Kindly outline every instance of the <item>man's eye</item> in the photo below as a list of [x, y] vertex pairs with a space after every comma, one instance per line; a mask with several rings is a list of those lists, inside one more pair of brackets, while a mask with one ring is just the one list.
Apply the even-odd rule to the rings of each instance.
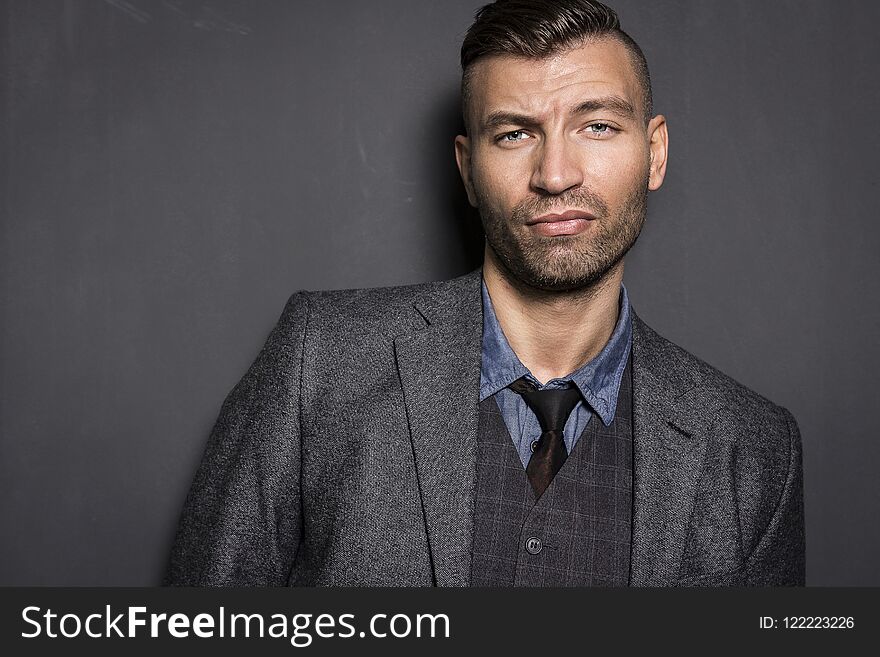
[[593, 135], [603, 136], [612, 134], [614, 130], [610, 125], [602, 123], [591, 124], [591, 125], [587, 127], [588, 132]]
[[511, 132], [505, 134], [500, 137], [500, 141], [509, 142], [515, 142], [524, 140], [528, 135], [522, 130], [519, 130]]

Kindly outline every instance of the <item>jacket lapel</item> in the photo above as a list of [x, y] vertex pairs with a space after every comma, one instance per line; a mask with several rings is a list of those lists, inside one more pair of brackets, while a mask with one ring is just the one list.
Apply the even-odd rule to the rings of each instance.
[[697, 487], [708, 444], [707, 431], [717, 403], [701, 386], [698, 372], [683, 365], [691, 361], [676, 354], [677, 348], [659, 336], [633, 314], [633, 438], [634, 460], [632, 554], [630, 586], [670, 586], [678, 580], [690, 520], [693, 513]]
[[481, 273], [479, 269], [467, 275], [438, 285], [414, 305], [426, 326], [395, 338], [395, 350], [411, 437], [434, 576], [436, 586], [468, 586], [470, 569], [474, 489], [476, 472], [477, 412], [481, 358], [482, 319]]

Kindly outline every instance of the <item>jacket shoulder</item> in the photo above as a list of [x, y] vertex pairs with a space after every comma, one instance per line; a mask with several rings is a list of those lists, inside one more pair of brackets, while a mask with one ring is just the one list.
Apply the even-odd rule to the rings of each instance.
[[357, 342], [358, 336], [394, 334], [424, 327], [428, 321], [422, 312], [423, 307], [430, 308], [432, 316], [445, 308], [453, 311], [475, 299], [479, 302], [480, 269], [452, 279], [422, 283], [396, 286], [318, 291], [304, 291], [299, 293], [309, 317], [308, 324], [309, 334], [338, 337]]
[[789, 411], [716, 368], [704, 360], [660, 335], [639, 318], [634, 315], [634, 338], [642, 342], [643, 351], [650, 354], [653, 367], [668, 372], [685, 372], [704, 395], [719, 399], [727, 409], [733, 411], [740, 418], [761, 418], [781, 422], [784, 428], [792, 419]]
[[364, 324], [371, 323], [394, 322], [412, 313], [414, 303], [442, 287], [445, 281], [395, 286], [318, 291], [308, 292], [312, 313], [319, 318], [327, 317], [337, 322]]

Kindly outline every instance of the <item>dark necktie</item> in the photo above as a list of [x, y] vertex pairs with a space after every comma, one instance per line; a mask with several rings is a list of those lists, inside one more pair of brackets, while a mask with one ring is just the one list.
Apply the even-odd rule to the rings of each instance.
[[573, 386], [567, 388], [539, 390], [523, 376], [508, 387], [520, 395], [539, 420], [542, 432], [537, 444], [533, 444], [533, 452], [526, 468], [526, 473], [538, 499], [539, 499], [563, 464], [568, 455], [563, 436], [563, 430], [570, 413], [581, 398], [579, 390]]

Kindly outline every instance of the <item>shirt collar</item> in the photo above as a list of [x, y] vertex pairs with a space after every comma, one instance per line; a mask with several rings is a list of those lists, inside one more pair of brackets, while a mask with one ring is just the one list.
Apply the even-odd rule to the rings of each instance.
[[630, 306], [625, 286], [621, 285], [619, 314], [617, 323], [609, 340], [597, 356], [568, 376], [552, 380], [542, 386], [521, 362], [510, 346], [498, 321], [484, 280], [482, 286], [483, 312], [482, 358], [480, 388], [480, 402], [525, 375], [540, 388], [561, 386], [569, 381], [575, 384], [589, 405], [600, 417], [606, 426], [610, 425], [614, 418], [620, 382], [629, 356], [632, 338], [632, 323]]

